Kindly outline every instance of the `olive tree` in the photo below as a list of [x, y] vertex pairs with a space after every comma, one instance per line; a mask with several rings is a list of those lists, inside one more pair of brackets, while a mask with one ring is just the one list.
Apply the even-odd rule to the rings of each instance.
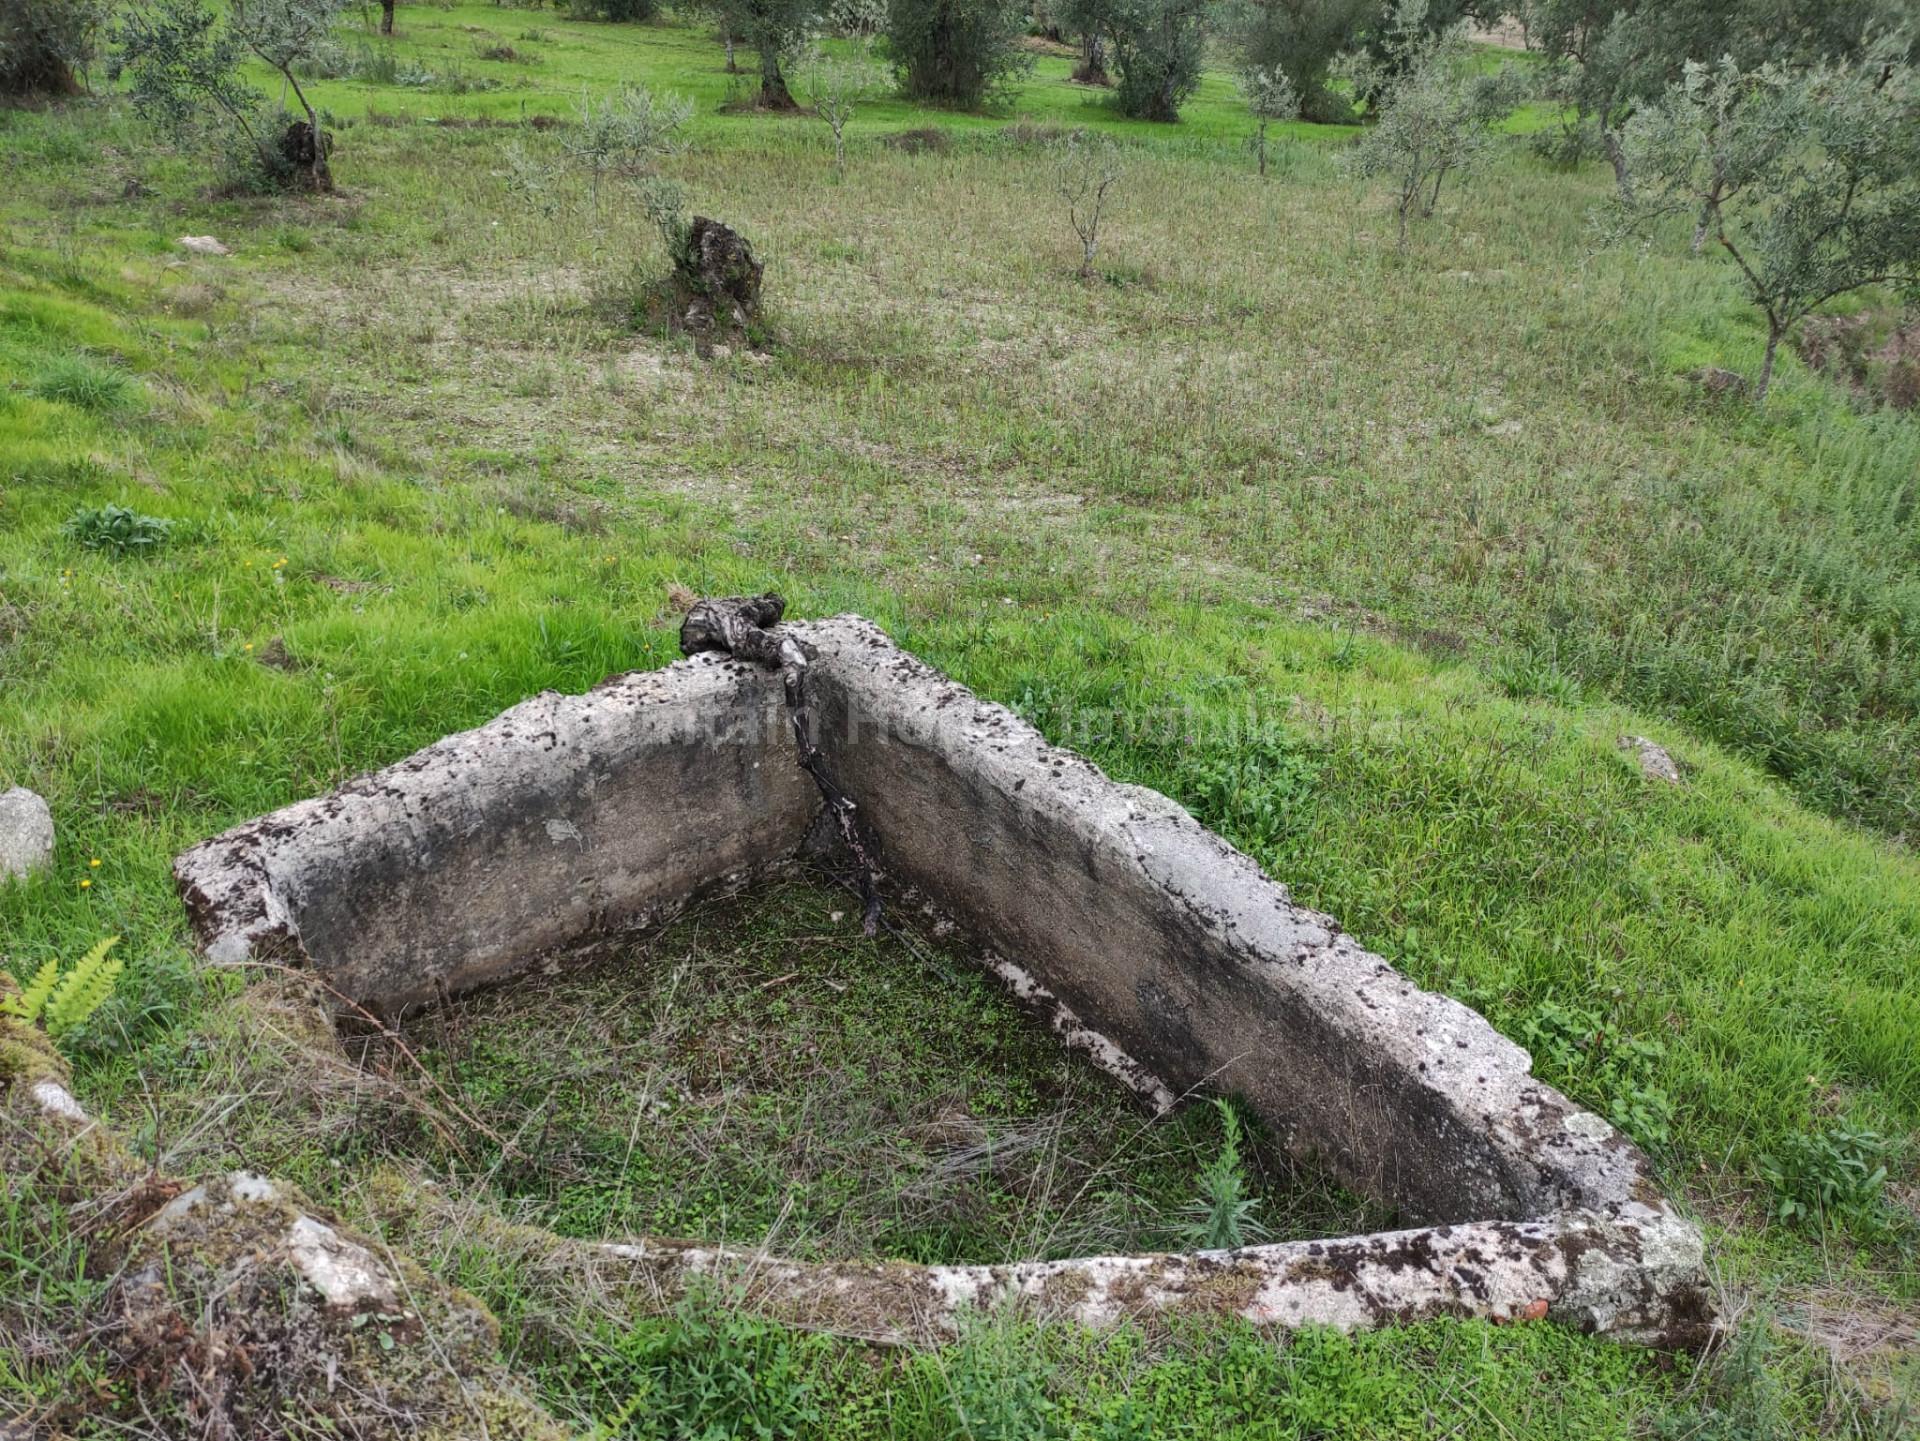
[[1712, 66], [1697, 64], [1627, 125], [1622, 142], [1642, 186], [1632, 201], [1621, 201], [1623, 217], [1635, 226], [1681, 210], [1703, 216], [1711, 239], [1736, 271], [1742, 291], [1766, 320], [1767, 338], [1754, 393], [1756, 404], [1768, 394], [1780, 342], [1807, 314], [1836, 297], [1883, 284], [1920, 296], [1920, 80], [1895, 43], [1882, 42], [1859, 64], [1825, 64], [1796, 72], [1771, 64], [1745, 71], [1730, 57]]
[[577, 111], [577, 125], [561, 136], [563, 155], [588, 179], [594, 210], [599, 211], [603, 182], [614, 176], [644, 185], [656, 176], [659, 162], [685, 148], [682, 132], [693, 112], [692, 103], [674, 94], [656, 95], [643, 86], [627, 85], [599, 100], [584, 94]]
[[1112, 26], [1114, 0], [1063, 0], [1058, 12], [1060, 18], [1078, 37], [1080, 57], [1070, 77], [1078, 83], [1103, 86], [1111, 83], [1106, 67], [1108, 42]]
[[1302, 114], [1311, 121], [1347, 122], [1354, 116], [1351, 100], [1328, 83], [1335, 59], [1356, 45], [1385, 12], [1381, 0], [1224, 0], [1219, 24], [1240, 69], [1277, 65], [1290, 77], [1300, 97]]
[[1113, 0], [1110, 21], [1115, 63], [1119, 74], [1115, 100], [1123, 113], [1134, 118], [1170, 123], [1178, 120], [1179, 109], [1199, 83], [1207, 38], [1208, 0]]
[[1119, 146], [1108, 136], [1077, 129], [1059, 144], [1055, 157], [1055, 181], [1058, 192], [1067, 205], [1069, 220], [1082, 247], [1082, 261], [1077, 273], [1082, 280], [1091, 279], [1099, 244], [1100, 230], [1109, 196], [1124, 174], [1124, 161]]
[[1409, 218], [1431, 216], [1446, 176], [1472, 168], [1492, 146], [1492, 126], [1511, 112], [1519, 97], [1519, 85], [1509, 70], [1490, 75], [1467, 73], [1469, 53], [1463, 26], [1433, 34], [1425, 29], [1426, 0], [1402, 0], [1393, 15], [1386, 55], [1393, 72], [1390, 78], [1373, 68], [1381, 63], [1369, 55], [1353, 55], [1345, 68], [1356, 86], [1379, 96], [1377, 120], [1345, 158], [1352, 171], [1361, 176], [1385, 176], [1395, 187], [1399, 246], [1405, 247]]
[[1259, 174], [1264, 177], [1268, 169], [1268, 131], [1271, 124], [1295, 118], [1299, 112], [1299, 98], [1290, 80], [1282, 68], [1276, 65], [1247, 67], [1239, 77], [1239, 89], [1256, 126], [1252, 144], [1257, 156]]
[[1830, 61], [1862, 59], [1876, 35], [1912, 20], [1911, 0], [1526, 0], [1528, 33], [1548, 61], [1549, 95], [1565, 104], [1595, 133], [1613, 169], [1620, 201], [1632, 203], [1633, 175], [1623, 138], [1624, 126], [1639, 107], [1653, 102], [1679, 80], [1688, 61], [1728, 55], [1746, 70], [1771, 62], [1796, 71]]
[[822, 0], [705, 0], [697, 7], [711, 14], [718, 22], [727, 43], [730, 69], [734, 43], [742, 43], [757, 56], [760, 85], [757, 102], [764, 109], [789, 110], [797, 108], [783, 67], [802, 52], [824, 22]]
[[[121, 13], [116, 32], [115, 67], [128, 78], [135, 110], [181, 137], [213, 129], [256, 177], [276, 186], [321, 191], [333, 188], [328, 156], [332, 141], [294, 72], [321, 52], [346, 0], [232, 0], [221, 14], [194, 0], [144, 0]], [[273, 105], [242, 76], [240, 68], [249, 59], [261, 62], [281, 77], [281, 102]], [[290, 117], [284, 105], [290, 95], [300, 110]]]
[[0, 0], [0, 95], [70, 95], [80, 91], [80, 77], [96, 54], [98, 36], [108, 14], [108, 0]]
[[1027, 22], [1025, 5], [1018, 0], [888, 0], [887, 50], [907, 98], [964, 108], [976, 108], [1029, 68], [1033, 62], [1022, 46]]
[[830, 128], [836, 172], [844, 168], [844, 132], [857, 107], [884, 84], [887, 76], [863, 45], [850, 54], [831, 54], [816, 48], [805, 55], [797, 69], [797, 84], [812, 113]]

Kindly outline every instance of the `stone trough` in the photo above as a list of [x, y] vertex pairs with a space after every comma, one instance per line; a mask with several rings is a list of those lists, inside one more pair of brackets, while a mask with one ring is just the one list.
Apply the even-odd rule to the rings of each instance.
[[[1388, 1233], [1181, 1255], [1112, 1256], [988, 1266], [800, 1262], [680, 1241], [580, 1242], [539, 1234], [550, 1264], [655, 1297], [676, 1294], [693, 1274], [726, 1273], [768, 1314], [882, 1340], [916, 1342], [946, 1334], [962, 1308], [1008, 1298], [1094, 1325], [1174, 1311], [1234, 1312], [1258, 1324], [1360, 1327], [1447, 1315], [1560, 1322], [1633, 1342], [1692, 1347], [1712, 1325], [1699, 1233], [1657, 1191], [1645, 1156], [1610, 1124], [1531, 1077], [1529, 1056], [1465, 1005], [1418, 988], [1161, 794], [1120, 783], [896, 647], [867, 620], [841, 617], [778, 628], [808, 654], [813, 734], [879, 856], [882, 893], [936, 906], [1027, 1003], [1157, 1109], [1204, 1091], [1238, 1095], [1290, 1150], [1419, 1225]], [[207, 957], [218, 963], [270, 959], [309, 967], [342, 1000], [389, 1016], [655, 926], [697, 896], [735, 888], [834, 841], [813, 782], [797, 765], [779, 673], [710, 652], [573, 695], [543, 694], [374, 774], [234, 829], [180, 856], [175, 873]]]

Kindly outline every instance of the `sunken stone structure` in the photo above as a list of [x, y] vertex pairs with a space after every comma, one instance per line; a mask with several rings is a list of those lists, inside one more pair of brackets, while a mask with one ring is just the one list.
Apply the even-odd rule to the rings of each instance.
[[[736, 1250], [643, 1238], [613, 1246], [503, 1227], [499, 1242], [549, 1251], [551, 1263], [654, 1297], [674, 1294], [694, 1274], [728, 1272], [768, 1314], [895, 1342], [934, 1339], [964, 1306], [1009, 1297], [1093, 1324], [1177, 1309], [1237, 1313], [1259, 1324], [1357, 1327], [1443, 1315], [1557, 1321], [1639, 1343], [1695, 1346], [1712, 1326], [1699, 1234], [1656, 1190], [1644, 1154], [1610, 1125], [1530, 1076], [1530, 1057], [1465, 1005], [1415, 986], [1158, 792], [1121, 784], [899, 649], [867, 620], [844, 617], [776, 628], [805, 655], [810, 733], [876, 853], [890, 904], [910, 894], [956, 924], [1014, 991], [1157, 1109], [1201, 1089], [1239, 1095], [1288, 1146], [1418, 1225], [1399, 1232], [1185, 1255], [1118, 1256], [986, 1266], [790, 1262]], [[695, 896], [733, 887], [834, 841], [816, 784], [798, 767], [779, 673], [712, 651], [578, 695], [543, 694], [384, 770], [226, 833], [180, 856], [175, 873], [208, 958], [220, 963], [267, 957], [309, 967], [339, 999], [388, 1016], [657, 923]]]

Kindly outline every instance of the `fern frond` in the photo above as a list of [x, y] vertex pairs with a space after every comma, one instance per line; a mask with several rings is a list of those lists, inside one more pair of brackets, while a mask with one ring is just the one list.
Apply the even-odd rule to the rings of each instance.
[[108, 952], [120, 938], [116, 936], [102, 939], [58, 982], [46, 1004], [45, 1027], [50, 1037], [57, 1039], [82, 1023], [109, 998], [124, 964], [119, 958], [108, 959]]
[[58, 960], [50, 958], [37, 971], [20, 996], [0, 1001], [0, 1010], [30, 1023], [38, 1019], [54, 987], [58, 972]]

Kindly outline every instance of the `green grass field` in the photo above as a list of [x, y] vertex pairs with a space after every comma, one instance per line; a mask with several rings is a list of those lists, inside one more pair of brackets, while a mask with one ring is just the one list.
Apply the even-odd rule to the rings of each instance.
[[[0, 955], [17, 975], [117, 933], [130, 966], [112, 1003], [72, 1044], [82, 1100], [173, 1165], [273, 1164], [352, 1216], [367, 1134], [318, 1124], [257, 1065], [234, 1062], [234, 981], [196, 968], [167, 868], [174, 853], [229, 824], [325, 788], [546, 688], [575, 689], [676, 654], [669, 585], [709, 594], [780, 588], [800, 616], [860, 609], [921, 655], [1126, 779], [1164, 789], [1422, 983], [1466, 999], [1534, 1053], [1538, 1072], [1635, 1134], [1708, 1229], [1735, 1341], [1696, 1368], [1550, 1330], [1451, 1323], [1282, 1344], [1236, 1327], [1098, 1338], [993, 1318], [935, 1357], [885, 1357], [733, 1317], [721, 1298], [667, 1321], [592, 1326], [482, 1254], [423, 1242], [422, 1261], [479, 1293], [504, 1320], [509, 1354], [583, 1435], [655, 1387], [629, 1435], [1458, 1437], [1891, 1437], [1914, 1420], [1920, 1110], [1920, 422], [1866, 411], [1788, 357], [1766, 412], [1707, 397], [1683, 372], [1757, 365], [1761, 333], [1718, 266], [1671, 237], [1637, 252], [1601, 249], [1587, 220], [1608, 178], [1550, 169], [1517, 142], [1396, 253], [1387, 202], [1339, 173], [1340, 129], [1287, 126], [1276, 175], [1256, 178], [1230, 77], [1214, 72], [1177, 128], [1124, 123], [1050, 55], [995, 113], [958, 116], [877, 100], [858, 113], [844, 176], [817, 120], [729, 112], [720, 46], [700, 27], [593, 25], [500, 6], [404, 7], [395, 51], [417, 83], [311, 82], [338, 130], [335, 197], [226, 196], [111, 97], [0, 113], [0, 781], [46, 794], [61, 830], [53, 873], [0, 891]], [[689, 95], [692, 148], [668, 164], [699, 210], [741, 227], [766, 259], [771, 346], [701, 361], [633, 303], [665, 258], [631, 192], [569, 190], [546, 210], [514, 194], [514, 156], [554, 156], [581, 95], [628, 81]], [[1053, 183], [1049, 127], [1109, 128], [1128, 158], [1090, 283]], [[32, 1404], [99, 1374], [100, 1357], [7, 1346], [8, 1324], [51, 1293], [0, 1268], [0, 1399]], [[62, 527], [77, 508], [108, 504], [172, 522], [150, 554], [86, 548]], [[990, 1090], [1025, 1064], [943, 1042], [928, 1051], [1009, 1122], [1049, 1107]], [[689, 1178], [637, 1168], [581, 1225], [658, 1221]], [[1157, 1142], [1149, 1208], [1169, 1206], [1211, 1143], [1203, 1114]], [[1780, 1220], [1781, 1199], [1884, 1164], [1887, 1180], [1863, 1203], [1808, 1223]], [[1024, 1246], [1034, 1234], [988, 1205], [984, 1223], [882, 1248]], [[1616, 742], [1652, 736], [1686, 767], [1681, 787], [1646, 782]], [[799, 1000], [738, 1024], [775, 1046], [819, 1022]], [[745, 1376], [719, 1403], [685, 1379], [716, 1354]], [[777, 1169], [740, 1166], [768, 1187], [737, 1211], [751, 1230], [779, 1212]], [[0, 1258], [22, 1256], [25, 1204], [0, 1192]], [[512, 1058], [452, 1074], [506, 1105]], [[63, 1232], [61, 1286], [84, 1299], [83, 1237]], [[886, 137], [929, 126], [948, 146], [912, 154]], [[1070, 1212], [1046, 1224], [1093, 1236], [1113, 1218]], [[177, 237], [213, 233], [233, 255], [189, 256]], [[771, 1081], [758, 1130], [790, 1123]]]

